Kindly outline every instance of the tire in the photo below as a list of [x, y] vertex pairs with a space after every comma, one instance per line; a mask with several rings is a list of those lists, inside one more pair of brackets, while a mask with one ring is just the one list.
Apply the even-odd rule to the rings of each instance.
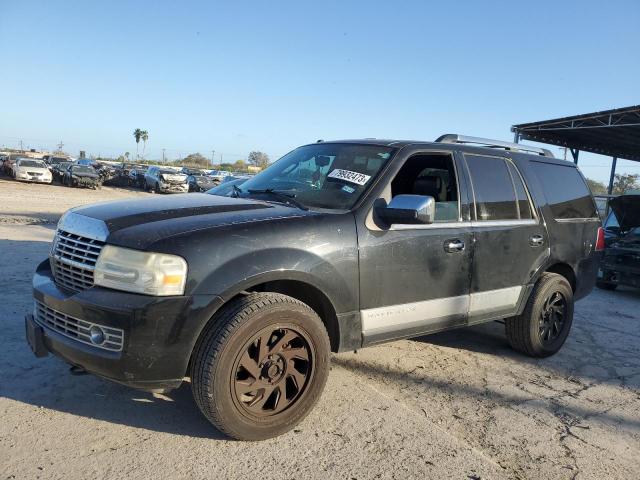
[[596, 286], [601, 289], [606, 290], [612, 291], [616, 289], [618, 285], [616, 284], [606, 282], [602, 281], [596, 281]]
[[321, 395], [328, 376], [330, 357], [330, 344], [326, 329], [317, 314], [307, 305], [291, 297], [274, 293], [252, 293], [232, 301], [217, 314], [203, 332], [194, 353], [191, 369], [191, 380], [194, 399], [204, 416], [219, 430], [230, 437], [241, 440], [261, 440], [277, 436], [293, 428], [310, 412]]
[[157, 182], [154, 186], [153, 192], [157, 194], [160, 194], [161, 192], [158, 184]]
[[546, 357], [555, 354], [563, 345], [570, 331], [574, 310], [573, 291], [568, 281], [563, 276], [553, 273], [544, 273], [537, 282], [521, 315], [505, 320], [505, 329], [507, 338], [512, 348], [533, 357]]

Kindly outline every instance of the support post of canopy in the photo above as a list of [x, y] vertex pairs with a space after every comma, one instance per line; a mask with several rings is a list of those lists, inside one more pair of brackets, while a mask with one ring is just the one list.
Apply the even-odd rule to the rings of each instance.
[[617, 161], [617, 157], [612, 157], [612, 163], [609, 182], [608, 189], [608, 194], [611, 195], [613, 190], [613, 186]]
[[580, 151], [581, 150], [571, 148], [570, 150], [573, 158], [576, 165], [578, 164], [578, 159]]

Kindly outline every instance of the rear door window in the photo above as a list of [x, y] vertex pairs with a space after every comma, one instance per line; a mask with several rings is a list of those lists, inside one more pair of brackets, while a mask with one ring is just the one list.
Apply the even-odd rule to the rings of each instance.
[[479, 221], [512, 220], [519, 220], [519, 212], [514, 184], [505, 160], [501, 158], [467, 154], [465, 156], [471, 177], [473, 189], [476, 218]]
[[571, 219], [594, 218], [598, 217], [594, 200], [584, 180], [575, 166], [556, 165], [532, 160], [531, 165], [534, 172], [538, 178], [555, 219]]

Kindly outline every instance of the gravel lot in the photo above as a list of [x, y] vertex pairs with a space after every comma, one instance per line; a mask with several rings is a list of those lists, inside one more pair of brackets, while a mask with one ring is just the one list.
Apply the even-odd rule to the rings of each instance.
[[509, 350], [501, 324], [494, 323], [333, 356], [332, 371], [324, 395], [311, 415], [293, 432], [259, 444], [226, 440], [198, 413], [187, 384], [166, 396], [143, 393], [90, 376], [72, 376], [63, 362], [52, 358], [37, 360], [24, 341], [23, 315], [31, 309], [30, 280], [37, 263], [46, 257], [57, 217], [70, 206], [100, 201], [148, 195], [144, 192], [106, 187], [98, 191], [16, 183], [0, 177], [0, 289], [2, 293], [0, 353], [0, 479], [21, 478], [65, 479], [147, 477], [159, 479], [194, 478], [398, 478], [543, 478], [547, 479], [640, 478], [640, 292], [629, 289], [607, 292], [598, 290], [577, 305], [573, 330], [563, 350], [551, 359], [533, 360]]

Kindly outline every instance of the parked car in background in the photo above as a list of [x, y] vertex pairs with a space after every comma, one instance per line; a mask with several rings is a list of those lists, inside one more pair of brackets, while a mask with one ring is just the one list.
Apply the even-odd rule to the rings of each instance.
[[224, 181], [225, 177], [226, 177], [232, 174], [228, 171], [222, 170], [211, 170], [210, 172], [209, 170], [209, 175], [215, 179], [221, 182]]
[[208, 194], [222, 196], [235, 196], [238, 187], [248, 180], [248, 176], [247, 178], [235, 178], [229, 181], [226, 181], [212, 188], [206, 192]]
[[57, 155], [44, 155], [43, 157], [43, 161], [51, 168], [57, 164], [62, 163], [72, 162], [73, 160], [69, 157]]
[[164, 167], [152, 166], [147, 171], [144, 178], [144, 190], [159, 193], [185, 193], [189, 192], [189, 184], [187, 180], [187, 175], [179, 172], [178, 170]]
[[13, 166], [15, 162], [15, 158], [10, 155], [9, 155], [4, 158], [4, 159], [1, 165], [0, 166], [2, 170], [2, 173], [8, 176], [13, 176]]
[[53, 176], [53, 180], [60, 183], [63, 183], [64, 176], [69, 166], [73, 165], [73, 162], [62, 162], [56, 163], [50, 166], [51, 171]]
[[[53, 353], [78, 368], [138, 388], [164, 391], [177, 388], [188, 375], [195, 402], [205, 417], [222, 432], [237, 439], [260, 440], [288, 432], [308, 414], [322, 394], [330, 369], [331, 353], [503, 319], [507, 339], [514, 349], [533, 357], [548, 357], [560, 350], [571, 330], [575, 302], [592, 291], [605, 239], [592, 195], [575, 164], [554, 158], [549, 151], [529, 146], [448, 134], [435, 142], [364, 140], [313, 143], [294, 150], [237, 188], [233, 198], [210, 195], [184, 195], [176, 199], [130, 200], [77, 207], [66, 213], [58, 223], [51, 256], [38, 266], [33, 279], [34, 311], [25, 316], [27, 339], [37, 357]], [[81, 270], [66, 249], [71, 245], [88, 253]], [[161, 182], [165, 170], [152, 166], [146, 180]]]
[[[200, 170], [200, 171], [191, 169], [187, 177], [190, 192], [203, 192], [208, 190], [214, 187], [220, 183], [219, 180], [207, 174], [207, 172]], [[184, 171], [181, 173], [185, 173]]]
[[103, 185], [114, 181], [117, 177], [117, 173], [113, 165], [107, 163], [101, 162], [95, 162], [93, 166], [96, 171], [100, 177]]
[[145, 184], [145, 176], [147, 171], [149, 167], [143, 165], [141, 166], [137, 166], [129, 170], [128, 185], [137, 188], [144, 188]]
[[251, 178], [251, 176], [243, 175], [229, 175], [225, 176], [222, 182], [222, 184], [230, 182], [234, 182], [238, 180], [242, 180], [245, 181]]
[[609, 213], [604, 223], [606, 248], [604, 257], [599, 269], [597, 287], [607, 290], [614, 290], [619, 285], [625, 285], [635, 287], [640, 287], [640, 195], [622, 195], [609, 200]]
[[24, 157], [21, 158], [17, 158], [12, 168], [12, 175], [14, 179], [22, 181], [41, 183], [52, 183], [52, 175], [48, 167], [43, 161]]
[[100, 177], [93, 167], [74, 163], [68, 166], [63, 176], [63, 184], [70, 187], [80, 187], [98, 189], [96, 188], [101, 188], [101, 182]]

